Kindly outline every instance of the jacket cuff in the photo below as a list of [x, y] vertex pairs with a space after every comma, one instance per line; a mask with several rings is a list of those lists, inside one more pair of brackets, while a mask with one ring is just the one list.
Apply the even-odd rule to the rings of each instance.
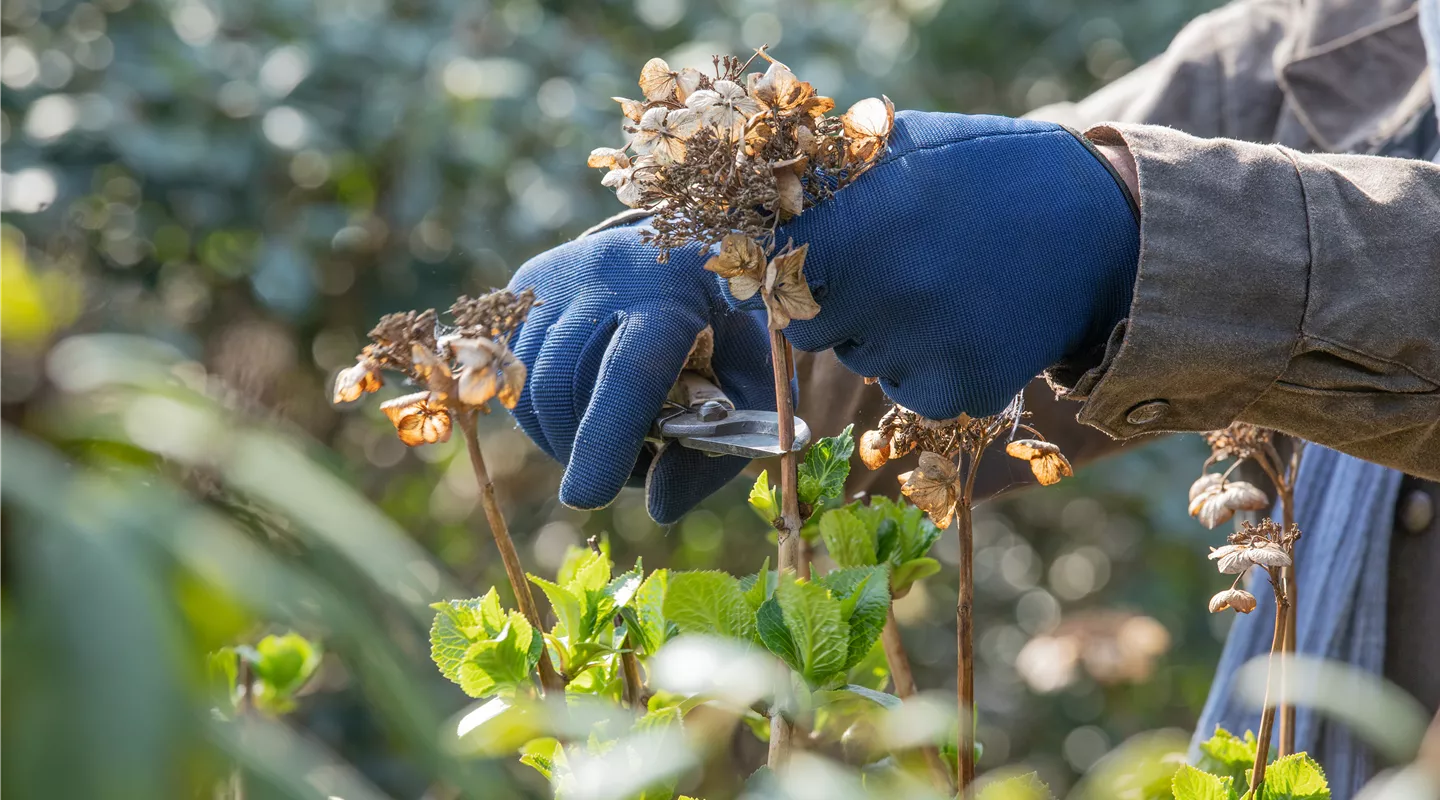
[[1111, 124], [1093, 127], [1084, 134], [1096, 144], [1128, 146], [1137, 163], [1141, 215], [1140, 260], [1129, 317], [1116, 326], [1096, 366], [1094, 354], [1084, 362], [1058, 365], [1046, 374], [1061, 396], [1085, 402], [1077, 419], [1119, 438], [1168, 431], [1212, 430], [1225, 427], [1266, 390], [1286, 368], [1298, 342], [1305, 305], [1310, 258], [1310, 246], [1303, 193], [1295, 164], [1277, 147], [1194, 137], [1160, 126]]

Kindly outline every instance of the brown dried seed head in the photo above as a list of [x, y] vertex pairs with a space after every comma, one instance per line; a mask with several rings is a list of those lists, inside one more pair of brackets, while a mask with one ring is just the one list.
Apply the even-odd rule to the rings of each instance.
[[339, 372], [335, 379], [333, 402], [337, 404], [352, 402], [359, 399], [363, 394], [375, 392], [383, 386], [383, 379], [376, 364], [362, 356], [355, 365]]
[[1209, 609], [1211, 613], [1218, 613], [1227, 609], [1231, 609], [1240, 613], [1249, 613], [1256, 608], [1256, 599], [1250, 592], [1236, 588], [1231, 588], [1218, 593], [1209, 600]]
[[890, 452], [890, 443], [879, 430], [869, 430], [862, 435], [858, 447], [860, 458], [867, 468], [873, 470], [880, 468], [889, 460]]

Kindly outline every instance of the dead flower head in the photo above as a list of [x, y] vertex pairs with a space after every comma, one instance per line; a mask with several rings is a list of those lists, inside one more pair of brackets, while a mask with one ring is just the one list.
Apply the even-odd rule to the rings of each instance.
[[411, 447], [448, 441], [453, 426], [449, 410], [444, 404], [433, 400], [430, 392], [425, 391], [399, 397], [383, 403], [381, 409], [394, 426], [401, 441]]
[[[677, 70], [658, 57], [647, 61], [638, 80], [644, 99], [614, 98], [621, 106], [626, 144], [620, 148], [600, 148], [591, 153], [590, 166], [607, 170], [603, 181], [627, 206], [652, 212], [651, 225], [641, 236], [658, 247], [663, 262], [671, 250], [691, 245], [711, 245], [732, 234], [755, 241], [766, 256], [777, 252], [777, 224], [826, 199], [858, 177], [883, 154], [892, 123], [893, 107], [883, 98], [857, 104], [844, 119], [828, 116], [835, 104], [762, 50], [755, 55], [770, 62], [764, 73], [746, 72], [751, 62], [728, 56], [715, 56], [713, 76], [689, 68]], [[765, 287], [764, 264], [747, 274], [757, 292]], [[786, 284], [784, 271], [777, 271], [776, 285]]]
[[1236, 422], [1226, 428], [1204, 434], [1205, 439], [1212, 451], [1211, 461], [1220, 461], [1232, 458], [1243, 459], [1254, 458], [1266, 449], [1273, 439], [1273, 432], [1248, 423]]
[[890, 441], [877, 430], [870, 430], [863, 433], [858, 444], [860, 458], [867, 468], [872, 470], [879, 469], [889, 460], [891, 451]]
[[1214, 473], [1206, 473], [1192, 485], [1190, 492], [1189, 514], [1197, 519], [1204, 526], [1212, 529], [1232, 518], [1236, 511], [1249, 511], [1262, 510], [1268, 507], [1269, 500], [1265, 493], [1252, 484], [1242, 481], [1225, 481], [1221, 475]]
[[370, 333], [371, 342], [357, 359], [357, 364], [337, 374], [334, 396], [336, 402], [350, 402], [382, 386], [381, 369], [396, 371], [425, 390], [388, 401], [380, 406], [404, 443], [410, 446], [448, 441], [454, 414], [487, 413], [489, 400], [498, 399], [507, 407], [514, 407], [525, 385], [526, 369], [507, 344], [536, 302], [533, 292], [501, 290], [474, 298], [461, 296], [448, 311], [455, 324], [437, 337], [438, 317], [434, 310], [386, 315]]
[[901, 483], [901, 491], [912, 503], [926, 512], [934, 523], [942, 529], [948, 527], [952, 519], [961, 488], [959, 475], [955, 464], [947, 458], [932, 452], [922, 452], [916, 469], [898, 476]]
[[1210, 613], [1218, 613], [1228, 609], [1247, 614], [1253, 611], [1257, 604], [1256, 598], [1246, 590], [1233, 587], [1215, 594], [1210, 600], [1208, 605]]
[[1298, 527], [1292, 524], [1287, 531], [1268, 517], [1259, 523], [1244, 522], [1240, 530], [1228, 536], [1228, 544], [1212, 550], [1208, 559], [1216, 561], [1220, 572], [1230, 574], [1241, 574], [1254, 565], [1272, 569], [1293, 565], [1293, 548], [1300, 535]]
[[1028, 460], [1032, 472], [1040, 484], [1046, 486], [1058, 483], [1062, 477], [1069, 477], [1073, 475], [1072, 467], [1058, 447], [1050, 442], [1034, 439], [1023, 439], [1010, 442], [1006, 447], [1007, 454], [1018, 459]]

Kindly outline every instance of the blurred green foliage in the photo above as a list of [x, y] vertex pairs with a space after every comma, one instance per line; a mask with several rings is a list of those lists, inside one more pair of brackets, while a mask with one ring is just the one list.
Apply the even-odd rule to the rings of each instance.
[[[327, 403], [329, 376], [351, 359], [382, 312], [439, 305], [503, 282], [521, 261], [620, 208], [583, 163], [591, 147], [616, 143], [619, 115], [609, 96], [631, 94], [637, 68], [650, 54], [689, 64], [764, 43], [842, 105], [883, 91], [902, 108], [1011, 113], [1086, 93], [1160, 51], [1183, 22], [1216, 0], [894, 0], [890, 2], [415, 0], [8, 0], [0, 10], [0, 138], [4, 148], [0, 290], [0, 396], [5, 424], [4, 588], [6, 789], [26, 797], [178, 797], [234, 757], [251, 766], [263, 791], [315, 797], [271, 763], [299, 763], [379, 792], [418, 798], [436, 780], [478, 796], [504, 778], [438, 750], [433, 731], [466, 700], [427, 663], [428, 602], [503, 585], [459, 443], [407, 451], [375, 408], [336, 410]], [[1214, 584], [1180, 500], [1199, 460], [1195, 444], [1176, 439], [1083, 470], [1074, 482], [981, 505], [976, 526], [983, 768], [1024, 761], [1058, 791], [1119, 742], [1146, 729], [1190, 726], [1208, 685], [1220, 634], [1202, 607]], [[501, 416], [483, 431], [490, 467], [528, 566], [547, 575], [588, 535], [611, 533], [616, 563], [753, 573], [769, 550], [766, 525], [747, 508], [741, 480], [669, 530], [653, 525], [634, 494], [590, 515], [562, 508], [554, 498], [559, 473]], [[205, 655], [292, 628], [324, 643], [323, 662], [288, 723], [260, 720], [268, 739], [209, 719]], [[921, 686], [953, 687], [954, 542], [942, 538], [935, 551], [944, 568], [897, 605]], [[1137, 684], [1103, 668], [1117, 637], [1064, 626], [1098, 608], [1142, 609], [1168, 632], [1168, 650]], [[1051, 648], [1042, 694], [1013, 665], [1035, 641]], [[134, 334], [121, 356], [97, 346], [52, 347], [65, 336], [88, 332]]]

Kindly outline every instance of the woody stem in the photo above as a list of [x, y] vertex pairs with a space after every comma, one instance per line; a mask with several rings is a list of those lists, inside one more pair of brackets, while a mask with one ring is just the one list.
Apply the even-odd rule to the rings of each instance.
[[[508, 526], [498, 504], [478, 440], [474, 410], [460, 410], [454, 413], [465, 441], [480, 494], [481, 502], [520, 611], [539, 635], [544, 629], [527, 578], [508, 530]], [[541, 685], [547, 694], [563, 697], [565, 682], [555, 669], [549, 657], [548, 648], [542, 648], [538, 668]]]
[[975, 778], [974, 679], [974, 629], [973, 606], [974, 599], [972, 506], [974, 485], [979, 461], [987, 442], [983, 442], [969, 453], [968, 468], [956, 510], [960, 557], [957, 609], [957, 677], [959, 737], [957, 744], [957, 785], [959, 796], [963, 797]]
[[[791, 450], [794, 440], [794, 408], [791, 390], [791, 372], [788, 342], [781, 331], [771, 329], [770, 337], [777, 414], [779, 446], [782, 452], [779, 469], [779, 482], [781, 497], [781, 516], [778, 522], [778, 572], [798, 571], [800, 564], [801, 525], [798, 497], [797, 456]], [[768, 764], [773, 771], [785, 766], [790, 757], [794, 732], [793, 723], [785, 717], [781, 703], [777, 701], [771, 711], [771, 725]]]
[[1276, 714], [1276, 706], [1271, 703], [1270, 690], [1277, 654], [1282, 650], [1284, 639], [1287, 604], [1278, 570], [1268, 570], [1275, 598], [1276, 612], [1273, 630], [1270, 657], [1267, 666], [1267, 683], [1260, 729], [1257, 739], [1257, 749], [1252, 771], [1250, 790], [1251, 796], [1260, 797], [1259, 788], [1263, 783], [1268, 759], [1270, 745]]

